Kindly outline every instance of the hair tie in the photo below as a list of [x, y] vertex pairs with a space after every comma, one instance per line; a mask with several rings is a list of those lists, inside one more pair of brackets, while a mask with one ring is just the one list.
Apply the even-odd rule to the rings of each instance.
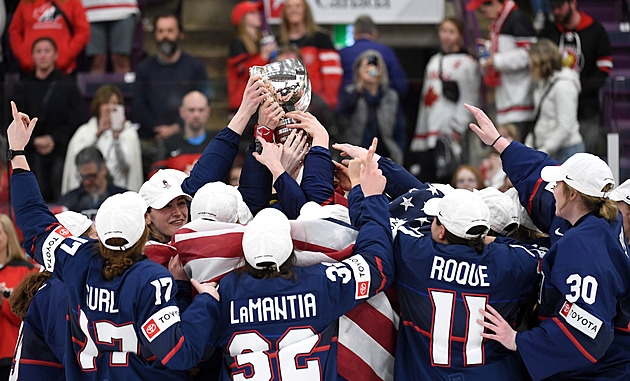
[[494, 141], [491, 145], [491, 147], [495, 147], [494, 146], [498, 140], [502, 137], [501, 133]]

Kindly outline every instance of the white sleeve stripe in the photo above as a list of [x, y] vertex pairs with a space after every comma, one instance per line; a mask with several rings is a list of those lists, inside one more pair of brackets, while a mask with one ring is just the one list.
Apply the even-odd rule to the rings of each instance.
[[612, 60], [606, 59], [602, 60], [598, 60], [596, 61], [596, 65], [599, 67], [608, 67], [612, 68], [613, 67], [613, 63]]
[[324, 52], [319, 54], [319, 59], [323, 61], [327, 61], [328, 60], [340, 62], [340, 57], [338, 53], [336, 52]]
[[321, 69], [322, 74], [328, 74], [343, 75], [343, 69], [340, 67], [326, 67], [326, 66]]

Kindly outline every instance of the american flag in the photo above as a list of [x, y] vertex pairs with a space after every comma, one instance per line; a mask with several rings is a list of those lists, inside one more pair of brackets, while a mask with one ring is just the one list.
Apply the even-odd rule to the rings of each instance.
[[[386, 295], [382, 293], [359, 305], [339, 319], [338, 350], [338, 374], [346, 379], [366, 381], [393, 380], [394, 368], [394, 358], [399, 318]], [[148, 243], [144, 253], [150, 258], [166, 266], [169, 258], [178, 253], [188, 276], [202, 282], [217, 281], [234, 269], [242, 265], [242, 253], [241, 240], [245, 229], [243, 225], [201, 220], [195, 220], [181, 228], [173, 237], [169, 244]], [[307, 266], [323, 262], [337, 262], [351, 256], [358, 231], [351, 226], [333, 219], [319, 219], [315, 220], [291, 220], [291, 232], [298, 266]]]

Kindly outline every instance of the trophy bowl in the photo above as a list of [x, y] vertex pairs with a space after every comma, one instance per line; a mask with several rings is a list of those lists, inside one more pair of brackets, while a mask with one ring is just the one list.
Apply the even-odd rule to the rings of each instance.
[[[249, 71], [250, 77], [256, 75], [260, 75], [268, 90], [270, 95], [283, 109], [285, 113], [296, 110], [305, 112], [309, 107], [311, 100], [311, 85], [307, 69], [301, 61], [297, 59], [288, 59], [268, 64], [264, 66], [256, 66], [250, 67]], [[280, 126], [275, 129], [274, 134], [276, 142], [283, 143], [292, 130], [283, 126], [297, 122], [291, 118], [283, 117], [280, 122]]]

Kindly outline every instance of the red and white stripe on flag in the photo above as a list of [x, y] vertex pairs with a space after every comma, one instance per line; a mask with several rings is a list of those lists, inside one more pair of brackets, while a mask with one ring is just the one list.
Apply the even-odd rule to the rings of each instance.
[[[344, 378], [364, 381], [393, 380], [395, 344], [399, 317], [392, 307], [386, 295], [382, 293], [369, 299], [340, 318], [339, 323], [338, 348], [338, 372]], [[184, 226], [174, 235], [170, 245], [175, 248], [188, 275], [202, 282], [217, 281], [234, 269], [241, 265], [242, 251], [241, 240], [246, 227], [242, 225], [200, 220], [196, 220]], [[352, 255], [352, 251], [358, 232], [350, 226], [331, 220], [305, 220], [303, 221], [291, 221], [291, 233], [298, 266], [308, 266], [323, 262], [335, 262], [340, 261]]]

